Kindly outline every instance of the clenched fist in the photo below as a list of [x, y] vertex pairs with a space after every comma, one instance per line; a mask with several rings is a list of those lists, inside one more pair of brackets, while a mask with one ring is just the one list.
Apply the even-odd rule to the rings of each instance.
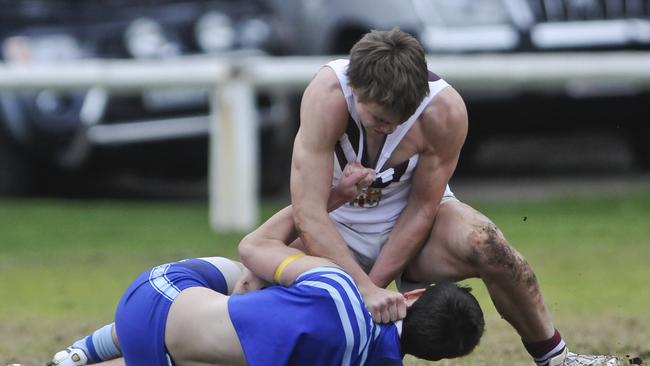
[[363, 167], [359, 162], [353, 161], [347, 164], [342, 172], [341, 177], [335, 189], [345, 202], [354, 200], [361, 191], [361, 190], [370, 186], [375, 179], [376, 175], [373, 169]]

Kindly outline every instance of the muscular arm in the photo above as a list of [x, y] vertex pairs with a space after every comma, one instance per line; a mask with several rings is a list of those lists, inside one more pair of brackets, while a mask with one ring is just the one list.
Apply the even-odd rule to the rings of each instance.
[[291, 172], [291, 192], [294, 220], [303, 243], [309, 253], [327, 258], [344, 268], [355, 280], [362, 292], [367, 288], [373, 286], [370, 280], [353, 258], [342, 238], [329, 217], [327, 209], [327, 200], [332, 180], [334, 146], [346, 128], [348, 118], [346, 102], [335, 75], [331, 69], [324, 67], [305, 90], [301, 107], [301, 126], [295, 139]]
[[452, 88], [446, 88], [423, 113], [420, 128], [422, 128], [423, 146], [415, 173], [412, 179], [412, 187], [407, 204], [369, 274], [373, 282], [379, 286], [386, 286], [402, 271], [406, 265], [419, 251], [429, 235], [438, 207], [446, 186], [457, 164], [461, 148], [467, 133], [467, 113], [461, 97]]
[[354, 279], [374, 320], [378, 322], [387, 322], [403, 318], [406, 313], [405, 301], [402, 295], [376, 286], [356, 262], [330, 218], [327, 211], [327, 197], [332, 180], [334, 149], [337, 140], [342, 136], [347, 125], [348, 116], [346, 100], [333, 71], [325, 66], [305, 90], [301, 107], [301, 126], [295, 139], [291, 172], [291, 192], [294, 221], [303, 244], [310, 254], [327, 258], [346, 270]]
[[[301, 253], [300, 250], [287, 246], [290, 238], [295, 237], [295, 231], [293, 223], [292, 207], [288, 206], [274, 215], [257, 229], [245, 237], [239, 244], [239, 251], [242, 263], [262, 279], [270, 283], [274, 283], [274, 273], [282, 261], [289, 256]], [[291, 284], [299, 274], [310, 268], [321, 266], [334, 265], [331, 261], [318, 257], [305, 256], [295, 261], [284, 269], [280, 284], [287, 285]]]
[[[257, 229], [245, 237], [240, 243], [238, 248], [243, 264], [256, 275], [268, 282], [272, 282], [275, 270], [284, 258], [300, 252], [296, 249], [286, 246], [297, 238], [293, 219], [292, 206], [288, 206], [274, 215]], [[367, 187], [372, 181], [375, 175], [369, 176], [367, 170], [357, 163], [351, 163], [345, 168], [337, 185], [332, 188], [328, 200], [328, 211], [334, 210], [344, 203], [354, 199], [358, 194], [360, 188]], [[301, 266], [292, 265], [286, 272], [296, 274], [295, 271], [305, 270], [307, 266], [318, 264], [323, 265], [334, 265], [329, 261], [325, 261], [313, 259], [300, 260]], [[283, 280], [291, 282], [295, 278], [290, 275]], [[239, 290], [251, 290], [245, 288]]]

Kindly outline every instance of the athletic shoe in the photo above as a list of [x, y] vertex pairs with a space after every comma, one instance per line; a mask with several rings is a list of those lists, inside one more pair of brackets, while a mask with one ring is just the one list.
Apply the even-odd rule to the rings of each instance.
[[604, 355], [582, 355], [570, 352], [566, 349], [563, 353], [550, 359], [549, 366], [620, 366], [620, 365], [616, 357]]
[[54, 356], [51, 362], [46, 365], [50, 366], [82, 366], [87, 364], [88, 359], [84, 351], [78, 348], [69, 347], [64, 350], [57, 352]]

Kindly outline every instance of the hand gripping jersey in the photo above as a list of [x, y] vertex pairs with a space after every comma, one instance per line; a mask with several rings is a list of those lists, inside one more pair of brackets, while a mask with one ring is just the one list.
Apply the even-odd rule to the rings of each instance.
[[[411, 179], [419, 158], [418, 153], [393, 167], [385, 168], [384, 164], [388, 161], [392, 153], [432, 99], [449, 84], [436, 75], [429, 72], [429, 94], [425, 97], [412, 116], [398, 126], [394, 132], [388, 135], [377, 157], [375, 168], [377, 178], [374, 183], [353, 202], [344, 205], [330, 213], [332, 220], [338, 224], [339, 231], [344, 227], [359, 234], [376, 234], [390, 232], [406, 205], [411, 185]], [[355, 103], [356, 97], [353, 93], [346, 74], [349, 61], [345, 59], [338, 59], [327, 64], [336, 74], [346, 99], [349, 115], [347, 130], [335, 146], [333, 185], [338, 183], [343, 169], [348, 161], [357, 161], [368, 167], [372, 166], [365, 150], [365, 131], [357, 112]], [[363, 243], [356, 244], [357, 240], [342, 233], [348, 245], [366, 257], [374, 259], [379, 251], [379, 248], [369, 248]], [[448, 185], [443, 196], [454, 196]], [[375, 247], [383, 244], [373, 240]]]
[[398, 330], [394, 324], [375, 324], [364, 304], [356, 286], [348, 274], [335, 267], [321, 267], [302, 273], [290, 287], [274, 286], [261, 290], [230, 297], [228, 304], [229, 315], [238, 335], [248, 364], [252, 366], [297, 365], [323, 366], [344, 365], [402, 365]]

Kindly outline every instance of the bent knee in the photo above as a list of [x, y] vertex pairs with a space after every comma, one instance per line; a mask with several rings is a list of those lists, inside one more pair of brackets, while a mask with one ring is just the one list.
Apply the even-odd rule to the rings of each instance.
[[490, 274], [501, 274], [519, 277], [527, 272], [528, 264], [523, 256], [518, 252], [508, 243], [503, 234], [494, 223], [488, 221], [475, 226], [470, 235], [470, 261], [479, 268], [479, 272]]

